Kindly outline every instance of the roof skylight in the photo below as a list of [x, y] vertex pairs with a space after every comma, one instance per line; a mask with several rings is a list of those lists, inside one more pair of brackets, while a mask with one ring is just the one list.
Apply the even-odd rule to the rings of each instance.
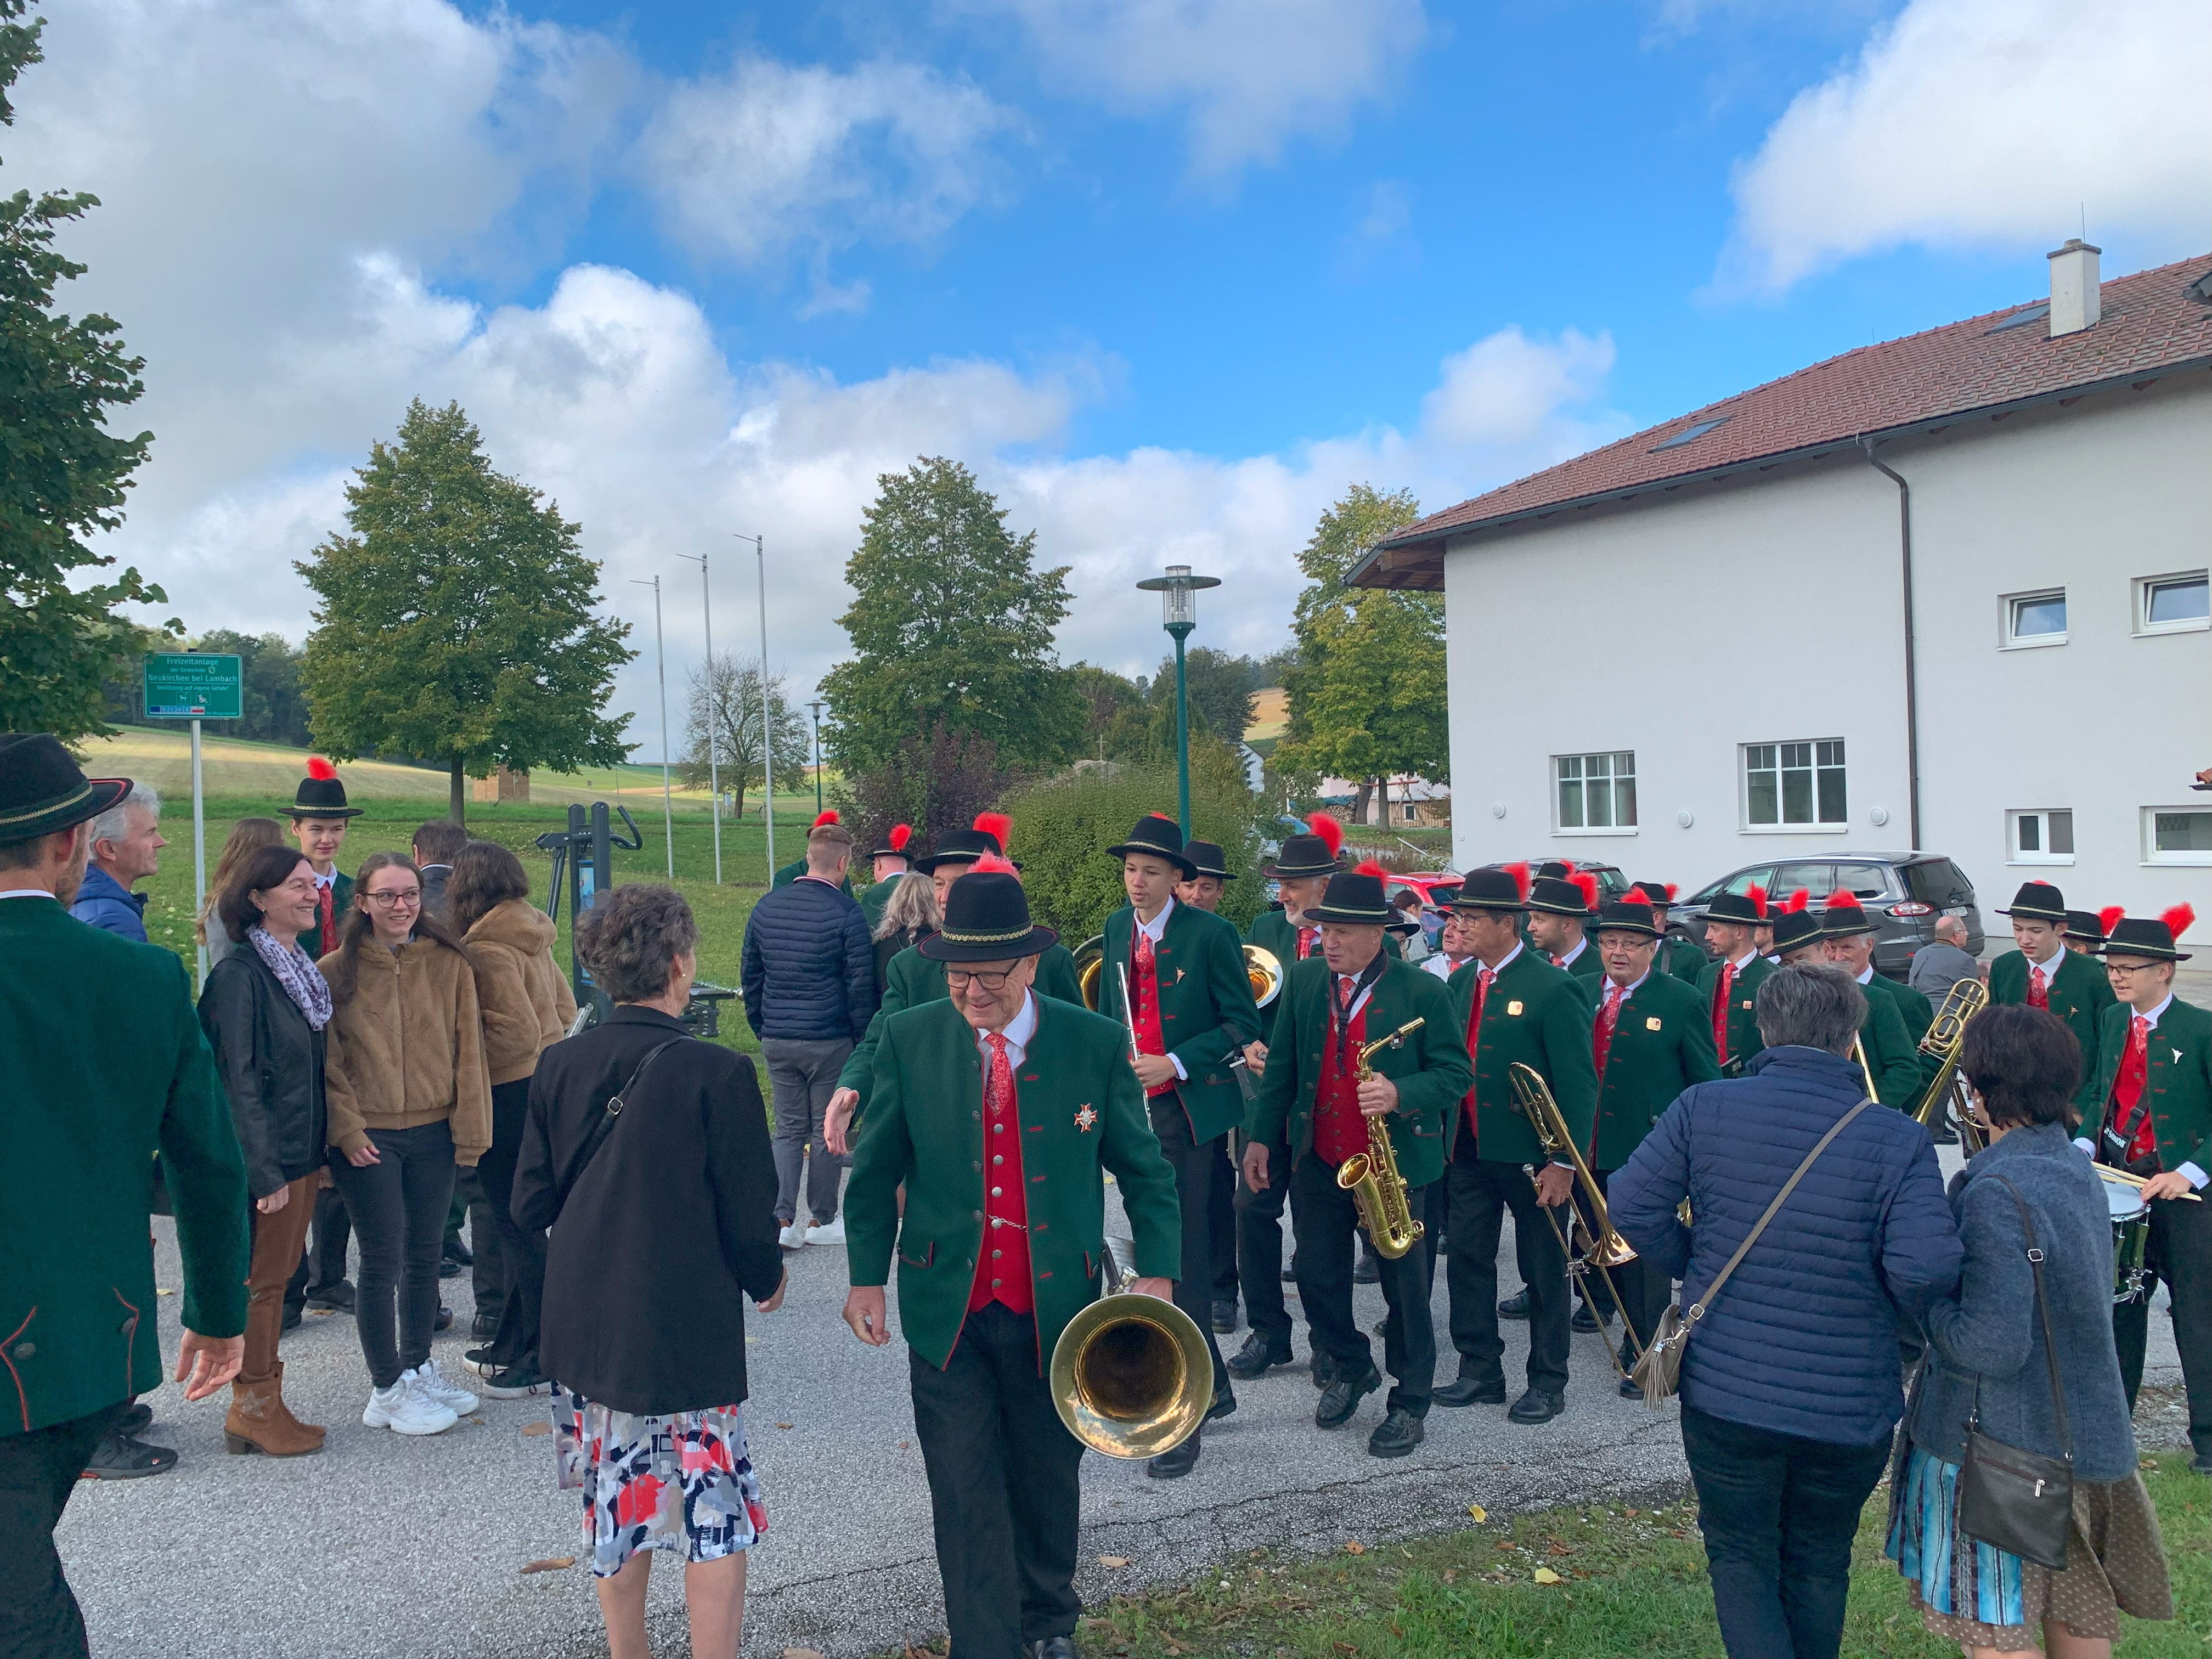
[[1654, 446], [1649, 453], [1656, 453], [1685, 446], [1727, 422], [1732, 416], [1728, 414], [1694, 423]]

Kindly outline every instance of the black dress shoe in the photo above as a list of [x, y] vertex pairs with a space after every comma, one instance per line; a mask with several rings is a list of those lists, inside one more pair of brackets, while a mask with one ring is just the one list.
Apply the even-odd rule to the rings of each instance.
[[1618, 1392], [1622, 1399], [1640, 1401], [1644, 1398], [1643, 1389], [1632, 1376], [1622, 1378], [1618, 1386]]
[[1258, 1378], [1272, 1367], [1292, 1363], [1293, 1355], [1287, 1338], [1275, 1338], [1259, 1331], [1252, 1331], [1242, 1348], [1226, 1361], [1226, 1367], [1231, 1377], [1243, 1382]]
[[1455, 1381], [1434, 1389], [1431, 1397], [1434, 1404], [1449, 1407], [1460, 1407], [1480, 1404], [1504, 1404], [1507, 1396], [1503, 1377], [1487, 1378], [1463, 1375]]
[[1425, 1437], [1424, 1421], [1403, 1408], [1390, 1410], [1382, 1423], [1371, 1432], [1368, 1444], [1369, 1454], [1380, 1459], [1407, 1456]]
[[1232, 1299], [1214, 1299], [1211, 1304], [1211, 1323], [1212, 1330], [1218, 1334], [1232, 1334], [1237, 1326], [1237, 1304]]
[[465, 1267], [474, 1265], [474, 1257], [471, 1249], [457, 1235], [446, 1241], [442, 1248], [442, 1255]]
[[1352, 1276], [1354, 1284], [1365, 1285], [1378, 1285], [1380, 1277], [1379, 1261], [1373, 1255], [1363, 1254], [1355, 1266]]
[[1212, 1401], [1201, 1420], [1201, 1425], [1224, 1419], [1237, 1409], [1237, 1401], [1232, 1389], [1224, 1387], [1216, 1390]]
[[308, 1289], [305, 1295], [305, 1303], [307, 1307], [351, 1313], [354, 1310], [356, 1303], [355, 1287], [349, 1279], [342, 1279], [335, 1284], [323, 1287]]
[[434, 1325], [434, 1331], [440, 1333], [448, 1330], [453, 1323], [454, 1316], [451, 1308], [441, 1305], [439, 1309]]
[[439, 1267], [439, 1276], [441, 1279], [457, 1277], [463, 1270], [463, 1264], [450, 1255], [441, 1257]]
[[1507, 1414], [1511, 1421], [1530, 1425], [1546, 1423], [1564, 1412], [1564, 1399], [1562, 1395], [1530, 1389], [1509, 1408]]
[[1316, 1425], [1324, 1429], [1341, 1426], [1354, 1414], [1362, 1398], [1381, 1388], [1381, 1375], [1370, 1363], [1362, 1376], [1347, 1376], [1340, 1373], [1323, 1391], [1316, 1407]]
[[1595, 1334], [1610, 1322], [1610, 1313], [1601, 1315], [1587, 1302], [1578, 1304], [1571, 1318], [1571, 1331], [1583, 1334]]
[[1510, 1320], [1526, 1320], [1530, 1317], [1528, 1292], [1525, 1288], [1519, 1292], [1498, 1302], [1497, 1310], [1500, 1317]]
[[1170, 1450], [1154, 1456], [1146, 1464], [1147, 1477], [1158, 1480], [1170, 1480], [1182, 1477], [1194, 1468], [1200, 1459], [1202, 1435], [1194, 1431], [1188, 1438]]
[[1060, 1636], [1041, 1639], [1030, 1646], [1029, 1650], [1035, 1659], [1080, 1659], [1079, 1651], [1072, 1637]]
[[132, 1436], [112, 1431], [100, 1439], [82, 1471], [83, 1478], [102, 1480], [128, 1480], [156, 1475], [167, 1472], [177, 1462], [178, 1454], [173, 1449], [150, 1444]]

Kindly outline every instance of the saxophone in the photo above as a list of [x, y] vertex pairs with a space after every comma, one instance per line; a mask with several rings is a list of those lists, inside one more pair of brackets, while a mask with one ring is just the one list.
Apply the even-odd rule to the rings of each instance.
[[[1350, 1192], [1377, 1255], [1394, 1261], [1407, 1255], [1424, 1235], [1424, 1224], [1410, 1217], [1407, 1182], [1400, 1174], [1395, 1152], [1383, 1116], [1365, 1117], [1369, 1151], [1345, 1160], [1335, 1175], [1339, 1188]], [[1364, 1044], [1359, 1051], [1354, 1078], [1363, 1083], [1375, 1075], [1370, 1061], [1382, 1048], [1401, 1047], [1406, 1038], [1425, 1024], [1425, 1019], [1415, 1018], [1380, 1039]]]

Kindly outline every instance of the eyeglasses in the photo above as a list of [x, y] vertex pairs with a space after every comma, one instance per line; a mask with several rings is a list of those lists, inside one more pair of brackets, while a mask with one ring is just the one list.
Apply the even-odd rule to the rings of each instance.
[[2148, 971], [2163, 963], [2149, 961], [2130, 963], [2123, 963], [2107, 959], [2104, 965], [2108, 975], [2127, 975], [2140, 971]]
[[383, 908], [419, 908], [422, 900], [419, 889], [363, 894], [363, 897], [370, 903]]
[[993, 972], [983, 972], [947, 969], [945, 976], [948, 988], [954, 990], [964, 989], [972, 981], [988, 991], [995, 992], [1003, 988], [1016, 970], [1009, 969]]

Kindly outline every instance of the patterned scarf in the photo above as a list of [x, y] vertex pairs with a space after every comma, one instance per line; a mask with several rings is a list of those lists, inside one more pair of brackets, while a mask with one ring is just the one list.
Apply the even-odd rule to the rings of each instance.
[[282, 946], [260, 926], [250, 927], [246, 936], [313, 1029], [322, 1030], [331, 1016], [333, 1006], [331, 991], [317, 965], [295, 942]]

